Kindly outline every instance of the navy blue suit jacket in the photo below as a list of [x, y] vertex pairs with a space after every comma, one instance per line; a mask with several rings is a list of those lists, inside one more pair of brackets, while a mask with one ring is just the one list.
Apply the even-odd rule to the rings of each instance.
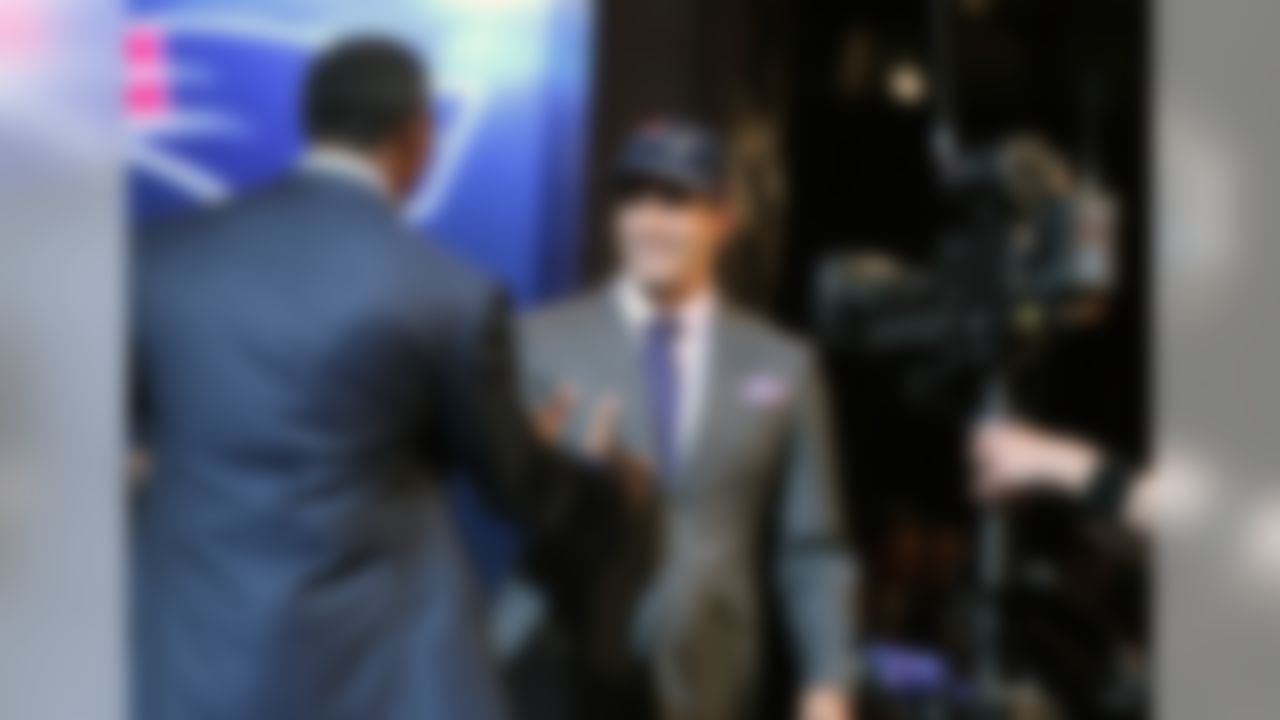
[[459, 468], [497, 506], [532, 528], [552, 528], [612, 501], [597, 478], [535, 442], [517, 401], [503, 294], [475, 272], [410, 232], [374, 192], [336, 177], [298, 175], [237, 203], [170, 226], [140, 240], [134, 263], [134, 342], [139, 434], [150, 455], [151, 470], [134, 503], [134, 715], [144, 720], [488, 719], [503, 714], [480, 627], [442, 500], [442, 478]]

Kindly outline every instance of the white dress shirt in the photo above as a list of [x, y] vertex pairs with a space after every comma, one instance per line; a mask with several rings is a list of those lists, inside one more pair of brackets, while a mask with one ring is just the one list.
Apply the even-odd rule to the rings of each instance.
[[[681, 457], [687, 459], [700, 430], [706, 401], [713, 349], [712, 332], [718, 303], [715, 292], [708, 290], [687, 300], [674, 311], [679, 330], [675, 342], [675, 361], [678, 389], [677, 426], [677, 449]], [[659, 311], [645, 293], [633, 281], [622, 279], [616, 282], [614, 293], [639, 354], [647, 330]]]
[[303, 172], [337, 178], [372, 191], [381, 197], [390, 201], [393, 194], [386, 180], [374, 163], [356, 151], [332, 144], [313, 146], [306, 151], [301, 162]]

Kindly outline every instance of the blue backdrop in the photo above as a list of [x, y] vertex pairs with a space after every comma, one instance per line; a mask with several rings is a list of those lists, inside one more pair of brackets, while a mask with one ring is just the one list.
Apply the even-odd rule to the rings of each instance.
[[[441, 137], [434, 170], [410, 203], [411, 218], [434, 238], [502, 278], [520, 302], [529, 303], [564, 290], [576, 280], [582, 175], [591, 52], [591, 15], [587, 0], [131, 0], [126, 42], [131, 211], [135, 222], [143, 223], [225, 199], [279, 175], [295, 162], [300, 146], [297, 118], [300, 82], [309, 57], [333, 38], [359, 30], [395, 35], [431, 59]], [[479, 509], [473, 497], [458, 499], [468, 537], [489, 579], [500, 573], [512, 555], [513, 539]]]

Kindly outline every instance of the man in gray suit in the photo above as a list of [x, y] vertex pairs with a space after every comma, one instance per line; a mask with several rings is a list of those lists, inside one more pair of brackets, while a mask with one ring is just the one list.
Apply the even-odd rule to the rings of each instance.
[[[493, 283], [419, 236], [400, 220], [396, 206], [415, 187], [433, 138], [425, 79], [412, 55], [382, 39], [350, 41], [323, 54], [310, 73], [304, 98], [309, 150], [300, 170], [240, 201], [214, 208], [144, 237], [134, 260], [134, 331], [140, 441], [153, 458], [134, 511], [133, 716], [142, 720], [493, 720], [506, 713], [443, 504], [443, 480], [457, 469], [535, 536], [557, 526], [590, 524], [620, 516], [611, 475], [569, 459], [541, 442], [521, 405], [503, 295]], [[608, 421], [597, 415], [591, 442], [596, 458], [608, 461]], [[627, 474], [632, 497], [643, 496], [643, 484]]]
[[630, 599], [611, 578], [595, 589], [610, 607], [603, 620], [591, 620], [578, 647], [579, 663], [590, 671], [600, 634], [624, 626], [629, 650], [647, 672], [640, 693], [612, 692], [609, 700], [589, 690], [577, 711], [581, 717], [657, 717], [667, 720], [736, 720], [753, 715], [763, 668], [764, 610], [776, 599], [803, 686], [795, 715], [806, 720], [848, 720], [854, 669], [852, 562], [845, 536], [823, 389], [814, 355], [802, 343], [743, 313], [717, 294], [717, 264], [734, 228], [718, 141], [709, 132], [688, 123], [665, 121], [644, 126], [627, 142], [619, 165], [612, 227], [621, 264], [614, 280], [601, 290], [539, 313], [526, 320], [522, 334], [528, 396], [537, 403], [566, 387], [580, 398], [609, 398], [621, 407], [620, 435], [627, 446], [650, 462], [660, 478], [661, 543], [651, 572]]

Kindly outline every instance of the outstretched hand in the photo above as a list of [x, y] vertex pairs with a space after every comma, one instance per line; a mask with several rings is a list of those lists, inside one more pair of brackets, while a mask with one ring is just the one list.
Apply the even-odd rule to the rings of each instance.
[[[636, 511], [649, 503], [653, 493], [653, 473], [648, 464], [628, 451], [621, 441], [619, 428], [622, 408], [620, 400], [615, 395], [606, 395], [596, 402], [591, 411], [580, 450], [588, 460], [607, 469], [616, 480], [627, 507]], [[572, 386], [566, 385], [558, 389], [548, 401], [535, 413], [534, 423], [543, 441], [552, 444], [565, 445], [571, 418], [578, 404], [578, 391]]]
[[585, 436], [583, 451], [588, 458], [608, 468], [617, 480], [621, 492], [628, 507], [634, 511], [648, 505], [653, 493], [653, 474], [648, 464], [628, 451], [620, 440], [619, 425], [621, 414], [621, 404], [616, 396], [608, 395], [599, 400], [593, 409]]

